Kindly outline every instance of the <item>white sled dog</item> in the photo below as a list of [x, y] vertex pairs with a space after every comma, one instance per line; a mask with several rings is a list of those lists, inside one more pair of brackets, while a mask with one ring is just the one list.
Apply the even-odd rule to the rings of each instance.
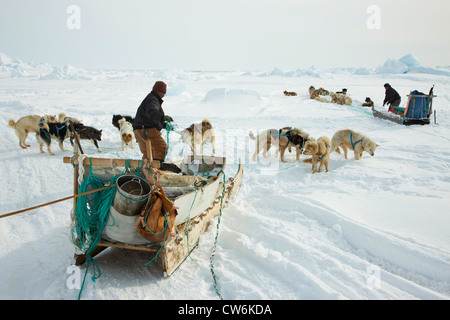
[[375, 151], [379, 145], [371, 139], [363, 134], [349, 129], [344, 129], [336, 132], [333, 136], [331, 140], [331, 148], [330, 152], [335, 152], [340, 146], [344, 152], [345, 159], [347, 159], [347, 150], [349, 149], [354, 151], [355, 160], [360, 160], [364, 151], [368, 153], [373, 157]]
[[129, 145], [133, 150], [134, 146], [134, 142], [135, 138], [133, 128], [130, 122], [128, 122], [125, 118], [121, 118], [118, 122], [119, 123], [121, 140], [122, 142], [122, 150], [125, 150], [125, 147]]
[[[15, 129], [15, 132], [19, 139], [19, 146], [24, 149], [30, 147], [25, 141], [29, 133], [31, 132], [39, 134], [41, 128], [40, 123], [56, 123], [57, 119], [55, 115], [47, 115], [43, 116], [35, 115], [28, 115], [20, 118], [17, 122], [13, 119], [9, 120], [8, 124], [11, 128]], [[39, 139], [38, 141], [39, 145], [40, 143]]]

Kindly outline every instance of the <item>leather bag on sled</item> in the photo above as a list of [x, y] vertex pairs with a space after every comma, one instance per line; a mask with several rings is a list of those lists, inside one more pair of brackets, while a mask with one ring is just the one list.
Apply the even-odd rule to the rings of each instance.
[[177, 214], [177, 209], [170, 200], [166, 197], [164, 193], [158, 190], [154, 190], [139, 218], [136, 227], [141, 236], [147, 240], [153, 242], [162, 242], [166, 240], [169, 234], [171, 234]]

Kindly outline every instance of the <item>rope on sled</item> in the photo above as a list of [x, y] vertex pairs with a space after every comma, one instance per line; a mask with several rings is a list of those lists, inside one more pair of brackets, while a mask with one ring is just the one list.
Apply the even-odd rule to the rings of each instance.
[[[178, 141], [179, 143], [182, 139], [183, 134], [177, 130], [177, 126], [168, 121], [166, 121], [166, 130], [167, 136], [166, 140], [167, 146], [165, 153], [165, 155], [166, 157], [169, 152], [170, 148], [172, 148], [172, 146], [170, 143], [170, 142], [169, 136], [171, 132], [173, 132], [177, 133], [181, 136]], [[179, 155], [183, 154], [183, 150], [182, 150]]]
[[[94, 275], [92, 277], [93, 282], [101, 276], [101, 272], [97, 264], [91, 255], [98, 245], [100, 241], [103, 230], [106, 225], [110, 208], [114, 200], [117, 187], [116, 182], [119, 176], [113, 176], [109, 183], [113, 187], [90, 194], [81, 196], [78, 199], [75, 211], [76, 222], [72, 231], [72, 243], [87, 255], [85, 273], [80, 291], [78, 297], [80, 299], [85, 282], [90, 263], [92, 263]], [[90, 171], [86, 179], [83, 180], [84, 169], [83, 165], [79, 165], [80, 181], [79, 194], [104, 187], [104, 183], [93, 173], [91, 159], [90, 159]], [[124, 171], [128, 170], [129, 165], [128, 162]], [[82, 164], [82, 156], [79, 163]]]
[[218, 287], [217, 281], [214, 270], [215, 256], [215, 255], [219, 233], [219, 229], [221, 221], [222, 213], [223, 200], [225, 195], [226, 182], [225, 175], [225, 174], [222, 169], [220, 172], [222, 172], [223, 176], [223, 188], [219, 211], [218, 219], [217, 224], [217, 229], [215, 239], [210, 258], [210, 268], [214, 283], [214, 288], [216, 292], [216, 293], [220, 300], [223, 300], [223, 298]]
[[[92, 252], [96, 249], [101, 239], [102, 233], [106, 225], [110, 210], [117, 190], [117, 186], [116, 182], [120, 175], [112, 177], [109, 182], [110, 188], [106, 188], [95, 193], [81, 196], [79, 197], [75, 211], [76, 222], [72, 230], [72, 241], [82, 252], [86, 254], [86, 269], [81, 288], [78, 297], [80, 299], [85, 282], [90, 263], [92, 263], [94, 276], [91, 278], [93, 282], [101, 276], [100, 268], [92, 256]], [[88, 176], [83, 181], [84, 173], [84, 165], [79, 166], [79, 193], [83, 193], [92, 190], [101, 189], [104, 185], [103, 181], [98, 178], [93, 172], [91, 158], [89, 158], [90, 163]], [[137, 176], [141, 176], [142, 172], [143, 162], [135, 168]], [[130, 164], [128, 160], [122, 173], [130, 173]], [[82, 164], [86, 155], [79, 156], [79, 163]], [[131, 201], [128, 197], [123, 196]], [[142, 199], [147, 201], [147, 198]]]
[[194, 198], [192, 202], [190, 207], [188, 216], [186, 219], [187, 224], [186, 233], [187, 240], [186, 241], [187, 243], [188, 255], [192, 261], [193, 259], [190, 254], [190, 248], [194, 247], [197, 245], [198, 241], [192, 245], [189, 244], [189, 238], [190, 220], [191, 219], [190, 217], [191, 211], [196, 199], [197, 195], [197, 191], [198, 190], [194, 189], [195, 195], [194, 193]]

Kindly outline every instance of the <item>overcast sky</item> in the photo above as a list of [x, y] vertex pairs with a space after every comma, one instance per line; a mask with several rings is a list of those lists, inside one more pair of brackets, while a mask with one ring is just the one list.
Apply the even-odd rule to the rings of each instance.
[[399, 58], [412, 52], [425, 66], [450, 66], [450, 17], [450, 1], [442, 0], [210, 0], [0, 0], [0, 52], [24, 61], [47, 62], [53, 65], [71, 64], [77, 67], [92, 68], [113, 68], [268, 71], [276, 67], [283, 69], [293, 69], [314, 66], [323, 68], [336, 67], [376, 67], [389, 58]]

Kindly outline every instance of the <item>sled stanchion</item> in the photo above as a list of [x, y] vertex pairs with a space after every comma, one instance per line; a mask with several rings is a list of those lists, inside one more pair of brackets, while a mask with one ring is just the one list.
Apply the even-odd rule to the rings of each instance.
[[72, 122], [70, 120], [69, 123], [70, 128], [74, 135], [76, 143], [82, 155], [83, 153], [84, 155], [84, 153], [81, 146], [79, 136], [77, 132], [75, 130]]
[[[74, 163], [73, 167], [74, 171], [73, 180], [73, 192], [74, 196], [78, 194], [79, 186], [78, 182], [79, 174], [78, 169], [78, 165], [75, 165]], [[73, 208], [76, 208], [77, 203], [77, 199], [78, 198], [74, 197], [73, 202]]]
[[152, 145], [150, 140], [146, 140], [147, 158], [148, 162], [152, 168], [159, 169], [160, 169], [161, 165], [160, 161], [154, 160], [153, 158]]
[[150, 140], [146, 140], [147, 157], [149, 162], [151, 163], [153, 161], [152, 148], [151, 142]]

